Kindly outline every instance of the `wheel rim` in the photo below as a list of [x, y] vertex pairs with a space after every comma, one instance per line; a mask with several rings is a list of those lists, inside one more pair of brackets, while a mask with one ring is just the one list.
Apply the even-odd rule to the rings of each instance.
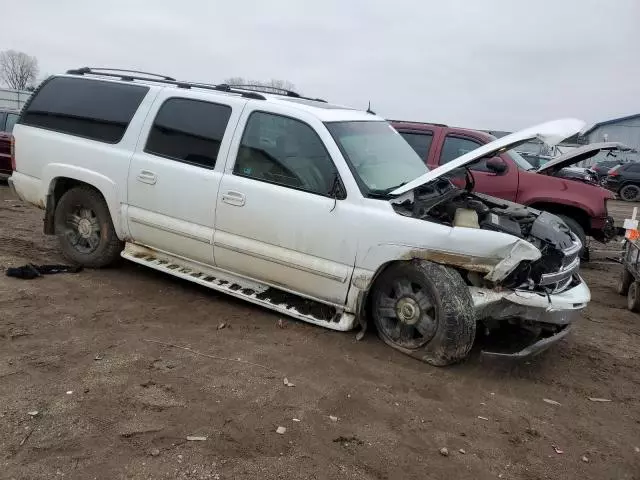
[[628, 201], [632, 201], [636, 199], [638, 197], [638, 193], [639, 191], [638, 187], [632, 186], [626, 186], [621, 190], [620, 194], [623, 199]]
[[85, 254], [89, 254], [95, 251], [98, 247], [100, 243], [100, 225], [97, 216], [93, 210], [78, 205], [72, 212], [67, 215], [64, 227], [64, 236], [72, 247], [79, 252]]
[[377, 310], [379, 321], [379, 327], [384, 335], [391, 341], [401, 347], [411, 349], [416, 349], [422, 347], [432, 339], [435, 333], [437, 325], [437, 319], [435, 303], [430, 293], [421, 285], [404, 278], [394, 280], [385, 290], [378, 295]]

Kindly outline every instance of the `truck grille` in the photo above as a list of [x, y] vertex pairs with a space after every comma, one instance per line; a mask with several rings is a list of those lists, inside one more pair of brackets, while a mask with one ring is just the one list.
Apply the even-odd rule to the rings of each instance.
[[550, 289], [554, 294], [565, 290], [571, 283], [574, 276], [578, 271], [580, 264], [580, 260], [579, 256], [582, 245], [579, 239], [574, 236], [572, 245], [562, 251], [563, 255], [560, 269], [554, 272], [542, 274], [539, 285]]

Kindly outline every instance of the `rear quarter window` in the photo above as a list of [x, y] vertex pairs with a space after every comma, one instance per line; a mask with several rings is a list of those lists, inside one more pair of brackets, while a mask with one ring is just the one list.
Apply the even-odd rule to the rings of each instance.
[[118, 143], [122, 138], [137, 109], [148, 91], [148, 87], [89, 79], [62, 77], [54, 77], [46, 82], [29, 102], [18, 123], [107, 143]]

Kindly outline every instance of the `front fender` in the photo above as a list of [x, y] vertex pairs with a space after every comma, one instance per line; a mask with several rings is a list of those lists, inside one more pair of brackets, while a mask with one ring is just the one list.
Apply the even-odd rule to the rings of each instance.
[[120, 206], [120, 192], [115, 182], [107, 177], [94, 171], [71, 165], [58, 163], [52, 163], [45, 166], [43, 170], [41, 183], [43, 190], [40, 197], [44, 200], [47, 196], [52, 194], [57, 180], [61, 178], [68, 178], [83, 182], [96, 188], [103, 196], [107, 204], [116, 233], [120, 239], [125, 238], [125, 231]]

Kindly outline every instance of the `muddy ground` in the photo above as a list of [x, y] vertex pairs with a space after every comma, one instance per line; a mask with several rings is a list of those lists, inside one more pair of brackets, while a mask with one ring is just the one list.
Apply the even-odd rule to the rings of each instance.
[[[431, 479], [640, 479], [640, 316], [625, 310], [625, 300], [613, 291], [620, 265], [596, 262], [583, 271], [595, 297], [571, 336], [543, 356], [526, 363], [489, 362], [475, 355], [464, 364], [449, 368], [433, 368], [390, 349], [370, 333], [359, 343], [351, 333], [338, 333], [291, 320], [231, 298], [126, 262], [118, 268], [45, 277], [30, 281], [0, 277], [0, 479], [144, 479], [167, 478], [212, 479], [250, 478]], [[4, 186], [0, 186], [0, 269], [30, 262], [50, 263], [61, 261], [55, 240], [41, 235], [42, 213], [17, 201]], [[214, 358], [155, 343], [150, 340], [185, 346]], [[205, 441], [186, 441], [190, 435], [207, 437]], [[589, 397], [605, 398], [611, 402], [592, 402]], [[284, 434], [275, 433], [278, 426], [287, 428]], [[439, 454], [442, 447], [448, 448], [449, 456]], [[283, 385], [285, 375], [294, 387]]]

